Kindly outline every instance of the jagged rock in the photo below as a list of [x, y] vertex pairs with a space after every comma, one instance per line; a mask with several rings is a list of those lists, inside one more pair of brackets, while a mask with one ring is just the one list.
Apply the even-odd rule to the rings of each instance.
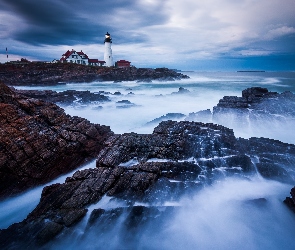
[[74, 101], [75, 102], [86, 104], [93, 102], [106, 102], [111, 100], [106, 96], [101, 93], [92, 93], [89, 91], [85, 91], [67, 90], [62, 92], [58, 92], [50, 90], [45, 90], [41, 91], [37, 90], [17, 90], [13, 89], [17, 94], [23, 95], [29, 98], [34, 98], [43, 100], [49, 102], [53, 102], [58, 104], [67, 105], [72, 105]]
[[269, 126], [274, 121], [284, 122], [289, 119], [290, 120], [295, 121], [295, 95], [288, 91], [281, 93], [267, 91], [269, 89], [258, 87], [252, 87], [242, 91], [242, 97], [232, 96], [224, 96], [214, 108], [213, 106], [213, 113], [209, 110], [200, 111], [195, 113], [190, 113], [188, 117], [184, 120], [193, 121], [199, 121], [206, 122], [211, 121], [232, 128], [241, 127], [245, 128], [259, 126], [263, 127], [263, 123], [268, 122], [266, 126]]
[[124, 245], [127, 249], [132, 249], [132, 243], [134, 243], [134, 236], [140, 231], [144, 234], [146, 230], [138, 230], [143, 228], [147, 228], [151, 223], [158, 228], [162, 228], [165, 229], [165, 226], [163, 222], [165, 218], [171, 218], [176, 211], [177, 211], [177, 207], [169, 206], [152, 206], [148, 207], [144, 206], [135, 206], [131, 207], [110, 209], [112, 210], [95, 209], [91, 214], [89, 222], [87, 226], [86, 232], [94, 228], [99, 232], [109, 232], [113, 230], [117, 223], [120, 218], [124, 217], [123, 230], [122, 228], [123, 235], [116, 235], [123, 239]]
[[132, 103], [128, 100], [120, 100], [122, 101], [117, 101], [116, 104], [117, 104], [116, 108], [128, 108], [132, 107], [137, 106], [136, 104]]
[[220, 124], [224, 126], [232, 128], [240, 137], [258, 136], [256, 135], [269, 138], [280, 138], [285, 141], [291, 143], [295, 143], [294, 139], [286, 135], [292, 133], [295, 125], [295, 95], [290, 92], [284, 92], [280, 94], [275, 92], [270, 92], [264, 88], [255, 87], [243, 90], [242, 97], [225, 97], [219, 101], [219, 103], [213, 109], [212, 122]]
[[218, 123], [224, 121], [226, 116], [231, 116], [231, 122], [234, 124], [246, 124], [253, 122], [271, 118], [275, 117], [276, 120], [282, 118], [284, 121], [284, 117], [291, 118], [295, 119], [295, 95], [290, 92], [284, 92], [280, 94], [276, 92], [269, 92], [268, 89], [259, 87], [252, 87], [242, 91], [242, 97], [230, 96], [226, 96], [221, 99], [217, 105], [218, 106], [213, 107], [213, 121]]
[[[24, 237], [12, 242], [18, 246], [34, 247], [53, 238], [66, 228], [69, 228], [83, 218], [89, 205], [97, 203], [106, 195], [124, 201], [129, 210], [137, 202], [161, 205], [168, 201], [177, 201], [181, 196], [198, 190], [216, 179], [226, 176], [235, 176], [241, 178], [246, 178], [255, 174], [257, 170], [265, 177], [286, 182], [294, 182], [295, 176], [293, 169], [295, 162], [295, 146], [278, 141], [263, 138], [237, 139], [231, 130], [220, 125], [191, 122], [181, 122], [167, 121], [159, 124], [151, 135], [142, 135], [133, 133], [110, 136], [98, 156], [96, 168], [78, 171], [63, 184], [55, 184], [44, 188], [38, 205], [23, 222], [11, 226], [7, 229], [0, 231], [0, 243], [6, 247], [15, 235], [21, 233]], [[89, 226], [91, 226], [110, 212], [102, 210], [98, 210], [90, 216]], [[146, 208], [138, 209], [139, 216], [134, 223], [141, 221], [143, 212]], [[116, 220], [122, 213], [122, 207], [114, 215]]]
[[285, 198], [284, 202], [295, 214], [295, 187], [293, 187], [290, 192], [291, 196], [292, 197], [286, 197], [286, 200]]
[[122, 104], [133, 104], [128, 100], [120, 100], [122, 101], [118, 101], [115, 103]]
[[95, 157], [103, 146], [103, 143], [112, 133], [109, 127], [92, 124], [85, 119], [66, 115], [63, 110], [54, 104], [37, 99], [29, 98], [19, 95], [2, 83], [0, 83], [0, 106], [1, 110], [0, 117], [0, 196], [1, 198], [16, 194], [34, 186], [45, 183], [54, 178], [77, 167], [86, 161]]
[[172, 92], [172, 95], [177, 94], [185, 94], [190, 93], [190, 91], [182, 87], [179, 87], [179, 88], [178, 92]]

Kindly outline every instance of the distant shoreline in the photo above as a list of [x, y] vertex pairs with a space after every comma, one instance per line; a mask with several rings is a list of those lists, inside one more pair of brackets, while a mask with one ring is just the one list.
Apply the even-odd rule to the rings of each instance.
[[263, 70], [240, 70], [236, 72], [247, 72], [245, 73], [250, 72], [267, 72]]

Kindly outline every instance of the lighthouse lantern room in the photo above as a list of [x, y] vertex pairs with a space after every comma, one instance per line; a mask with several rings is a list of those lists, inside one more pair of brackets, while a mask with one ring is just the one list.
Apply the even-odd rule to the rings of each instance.
[[112, 41], [110, 34], [108, 32], [105, 34], [105, 38], [104, 43], [105, 45], [104, 58], [105, 63], [106, 61], [105, 65], [109, 67], [114, 65], [113, 61], [111, 45]]

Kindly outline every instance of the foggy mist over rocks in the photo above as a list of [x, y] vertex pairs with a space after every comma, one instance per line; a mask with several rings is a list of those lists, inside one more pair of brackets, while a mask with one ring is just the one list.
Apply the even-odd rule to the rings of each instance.
[[[92, 92], [105, 91], [112, 102], [86, 105], [79, 105], [79, 104], [63, 107], [68, 114], [84, 117], [94, 123], [103, 123], [109, 125], [115, 133], [137, 132], [138, 133], [151, 133], [156, 124], [147, 124], [153, 120], [169, 113], [176, 113], [183, 114], [187, 117], [182, 119], [191, 120], [188, 114], [208, 109], [213, 111], [213, 107], [225, 96], [241, 96], [242, 90], [252, 87], [265, 87], [273, 91], [281, 92], [288, 91], [294, 92], [294, 82], [292, 72], [288, 73], [274, 73], [270, 72], [262, 73], [234, 73], [202, 72], [198, 73], [188, 72], [191, 78], [186, 80], [166, 82], [159, 82], [155, 81], [151, 83], [140, 82], [124, 82], [120, 83], [106, 82], [97, 82], [81, 84], [70, 84], [57, 86], [54, 90], [61, 91], [74, 88], [77, 90], [89, 90]], [[245, 138], [253, 136], [264, 137], [281, 140], [284, 142], [295, 143], [291, 135], [295, 123], [294, 118], [286, 116], [282, 119], [278, 116], [269, 117], [262, 116], [252, 120], [251, 123], [244, 125], [238, 122], [233, 121], [234, 116], [227, 116], [223, 115], [220, 119], [215, 121], [210, 117], [198, 117], [199, 121], [206, 122], [216, 122], [230, 128], [234, 129], [235, 135]], [[129, 100], [133, 105], [128, 107], [121, 108], [122, 105], [118, 104], [122, 100]], [[179, 87], [184, 88], [187, 92], [179, 92]], [[120, 95], [114, 95], [115, 92], [120, 92]], [[36, 87], [40, 89], [46, 89], [46, 87]], [[28, 89], [34, 89], [33, 86]]]
[[[258, 178], [246, 180], [231, 178], [221, 180], [190, 197], [184, 197], [177, 203], [157, 208], [150, 214], [146, 214], [146, 221], [142, 221], [130, 230], [126, 225], [130, 209], [123, 207], [123, 212], [111, 219], [101, 220], [88, 228], [85, 220], [78, 224], [76, 232], [65, 233], [65, 237], [58, 239], [50, 245], [50, 249], [62, 249], [66, 248], [77, 249], [97, 249], [103, 246], [107, 249], [190, 249], [231, 249], [235, 248], [244, 249], [294, 249], [294, 216], [282, 203], [278, 197], [289, 191], [290, 186], [278, 182], [268, 181]], [[113, 206], [122, 207], [122, 204], [113, 202]]]
[[[293, 185], [291, 181], [266, 179], [260, 174], [257, 167], [254, 172], [243, 172], [238, 164], [230, 170], [226, 164], [231, 155], [223, 157], [201, 158], [197, 160], [204, 163], [211, 161], [219, 165], [211, 171], [214, 178], [207, 181], [205, 172], [201, 172], [194, 181], [166, 180], [159, 181], [155, 189], [149, 191], [151, 196], [157, 198], [141, 202], [137, 201], [131, 205], [129, 199], [105, 196], [95, 204], [91, 204], [85, 217], [76, 225], [65, 230], [45, 247], [49, 249], [98, 249], [102, 247], [106, 249], [237, 249], [294, 249], [295, 220], [294, 215], [283, 203], [284, 198], [288, 195]], [[110, 98], [110, 102], [93, 103], [87, 104], [77, 101], [69, 106], [62, 106], [68, 114], [84, 117], [95, 123], [109, 125], [114, 132], [118, 134], [134, 132], [142, 134], [151, 134], [156, 126], [158, 121], [178, 117], [182, 120], [200, 119], [204, 122], [214, 123], [212, 116], [205, 115], [195, 116], [200, 111], [214, 108], [224, 96], [241, 96], [242, 90], [252, 87], [260, 87], [281, 93], [287, 91], [295, 92], [294, 73], [265, 72], [261, 73], [248, 73], [188, 72], [190, 79], [180, 81], [143, 83], [131, 82], [101, 82], [69, 84], [57, 86], [53, 90], [62, 91], [67, 89], [84, 90], [95, 92], [101, 91]], [[295, 120], [291, 117], [277, 116], [265, 118], [265, 114], [246, 124], [237, 122], [235, 112], [232, 117], [225, 117], [220, 123], [232, 129], [236, 137], [266, 137], [293, 144], [295, 140], [293, 130]], [[38, 204], [42, 187], [3, 203], [3, 214], [0, 227], [4, 228], [14, 222], [21, 221]], [[125, 168], [132, 167], [140, 162], [135, 158], [120, 165]], [[184, 185], [196, 185], [196, 189], [188, 190], [178, 197], [170, 194], [180, 194]], [[254, 155], [249, 155], [254, 168], [259, 162], [259, 158]], [[53, 87], [17, 87], [21, 89], [50, 89]], [[172, 159], [156, 159], [148, 159], [149, 162], [168, 162]], [[97, 163], [93, 162], [83, 167], [83, 169], [95, 168]], [[294, 159], [284, 154], [285, 159], [291, 166]], [[20, 206], [25, 198], [31, 205]], [[63, 183], [66, 177], [51, 182]], [[196, 161], [197, 159], [185, 159], [184, 162]], [[293, 169], [286, 167], [291, 174]], [[184, 114], [178, 116], [172, 114]], [[199, 188], [199, 183], [203, 183]]]

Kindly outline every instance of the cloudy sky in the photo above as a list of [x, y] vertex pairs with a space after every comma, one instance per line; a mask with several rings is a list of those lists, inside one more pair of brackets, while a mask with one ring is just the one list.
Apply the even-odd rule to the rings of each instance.
[[91, 58], [103, 59], [104, 44], [104, 33], [109, 32], [114, 40], [112, 45], [114, 60], [125, 59], [130, 61], [137, 67], [165, 67], [189, 70], [295, 70], [295, 0], [158, 0], [4, 0], [0, 0], [0, 62], [5, 63], [7, 46], [10, 60], [18, 60], [23, 57], [32, 60], [48, 60], [59, 59], [64, 52], [69, 49], [82, 50]]

